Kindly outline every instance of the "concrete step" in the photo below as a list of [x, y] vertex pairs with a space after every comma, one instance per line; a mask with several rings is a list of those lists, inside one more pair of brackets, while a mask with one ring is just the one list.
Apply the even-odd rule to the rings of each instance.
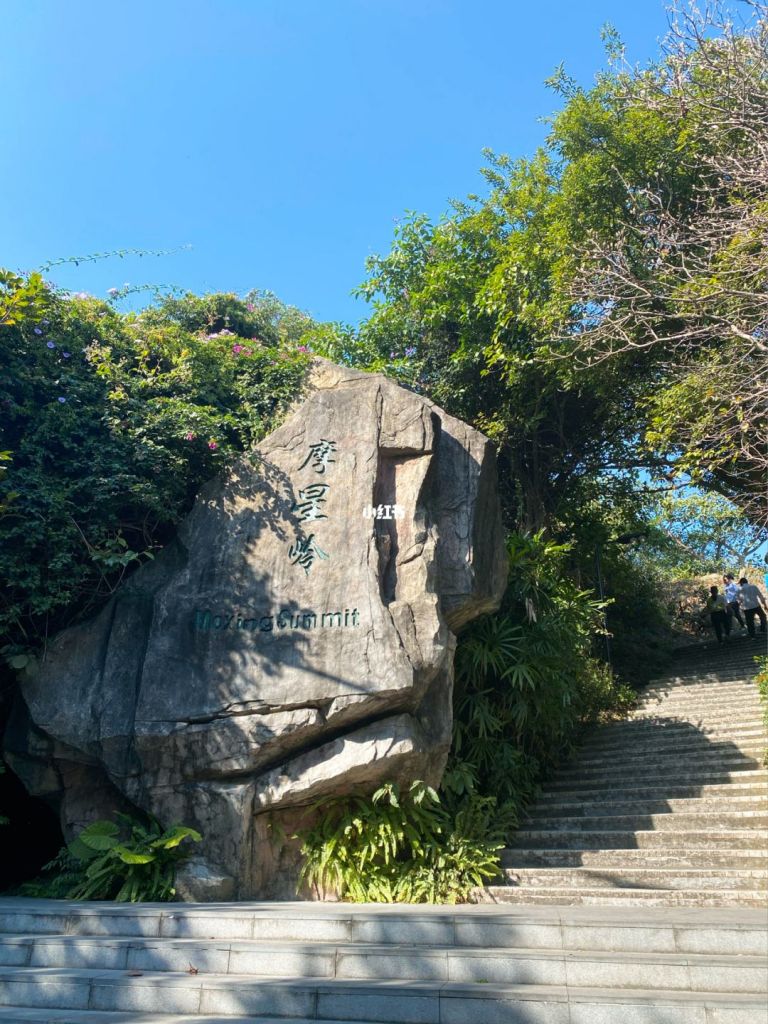
[[573, 817], [590, 817], [603, 814], [612, 815], [651, 815], [671, 812], [721, 814], [731, 811], [752, 811], [768, 815], [768, 793], [762, 796], [742, 797], [725, 796], [708, 798], [637, 800], [616, 798], [608, 800], [588, 802], [578, 798], [568, 801], [540, 802], [528, 811], [528, 820], [534, 820], [551, 815]]
[[[665, 755], [658, 758], [641, 758], [639, 763], [632, 761], [624, 765], [620, 764], [619, 757], [604, 759], [594, 766], [581, 764], [572, 764], [564, 766], [557, 770], [555, 778], [571, 772], [585, 778], [600, 775], [605, 775], [615, 779], [627, 776], [635, 777], [638, 772], [653, 772], [658, 771], [669, 775], [671, 768], [668, 757]], [[756, 758], [744, 757], [735, 752], [729, 755], [717, 753], [708, 758], [699, 755], [683, 756], [678, 757], [678, 765], [687, 774], [703, 771], [708, 773], [722, 771], [729, 773], [740, 771], [760, 770], [763, 764]]]
[[730, 694], [703, 694], [694, 696], [689, 694], [670, 694], [662, 696], [644, 695], [629, 714], [633, 715], [640, 711], [652, 710], [667, 713], [671, 711], [722, 711], [728, 714], [742, 710], [752, 712], [761, 710], [758, 690], [754, 687], [750, 693]]
[[631, 869], [636, 867], [707, 868], [742, 869], [749, 870], [768, 869], [768, 854], [765, 850], [699, 849], [661, 848], [655, 849], [586, 850], [555, 849], [506, 849], [501, 852], [501, 863], [503, 868], [526, 867], [625, 867]]
[[505, 886], [491, 886], [486, 888], [490, 899], [496, 902], [560, 905], [583, 905], [608, 906], [641, 904], [647, 907], [751, 907], [764, 909], [766, 901], [765, 893], [740, 890], [660, 890], [635, 888], [605, 890], [605, 888], [583, 889], [564, 887], [540, 888]]
[[523, 825], [533, 822], [540, 828], [571, 830], [580, 829], [587, 831], [608, 829], [628, 831], [640, 831], [652, 829], [656, 831], [699, 831], [707, 828], [730, 829], [754, 829], [758, 840], [758, 830], [768, 829], [768, 814], [750, 811], [742, 811], [725, 814], [672, 812], [646, 815], [635, 814], [629, 815], [604, 814], [592, 816], [566, 816], [544, 815], [526, 820]]
[[727, 694], [703, 694], [695, 695], [674, 693], [660, 696], [643, 695], [630, 713], [631, 715], [650, 710], [665, 713], [681, 711], [685, 712], [694, 711], [721, 711], [728, 714], [737, 713], [741, 710], [752, 712], [760, 710], [760, 702], [757, 689], [753, 688], [751, 693]]
[[729, 732], [716, 735], [690, 730], [686, 733], [676, 733], [663, 728], [645, 732], [638, 730], [637, 733], [627, 732], [623, 733], [606, 731], [583, 740], [579, 745], [579, 751], [600, 751], [604, 748], [622, 750], [652, 751], [656, 747], [663, 751], [677, 744], [679, 750], [726, 750], [735, 746], [740, 747], [746, 745], [765, 750], [765, 746], [768, 741], [768, 733], [762, 729], [737, 734]]
[[[676, 718], [666, 718], [661, 721], [648, 719], [652, 723], [656, 734], [655, 738], [659, 738], [660, 731], [665, 736], [681, 726], [688, 734], [688, 738], [698, 737], [711, 745], [718, 744], [737, 743], [747, 738], [757, 745], [768, 743], [768, 734], [762, 722], [754, 722], [742, 726], [714, 723], [702, 717], [692, 716], [686, 722]], [[647, 739], [651, 736], [644, 737], [638, 727], [637, 740]], [[637, 719], [632, 723], [638, 726], [645, 724], [643, 720]], [[621, 735], [616, 732], [616, 739]]]
[[659, 679], [649, 681], [649, 686], [657, 685], [662, 682], [673, 683], [677, 685], [698, 684], [709, 682], [716, 684], [742, 683], [755, 677], [756, 669], [754, 658], [765, 655], [765, 642], [755, 642], [742, 633], [736, 643], [729, 644], [727, 649], [712, 648], [708, 661], [696, 662], [674, 668], [664, 680]]
[[[692, 661], [688, 664], [672, 667], [669, 673], [663, 677], [650, 680], [647, 688], [662, 686], [717, 685], [742, 684], [753, 680], [756, 670], [754, 658], [762, 653], [758, 645], [747, 644], [730, 646], [727, 656], [734, 659], [729, 663], [725, 662], [716, 665], [705, 661]], [[713, 649], [712, 653], [717, 655], [720, 649]]]
[[710, 736], [699, 733], [687, 734], [669, 734], [663, 729], [655, 733], [648, 733], [644, 735], [635, 735], [631, 733], [595, 737], [580, 744], [578, 751], [603, 756], [608, 756], [625, 752], [651, 755], [656, 751], [666, 751], [674, 748], [684, 753], [700, 751], [735, 749], [741, 751], [748, 751], [756, 757], [762, 757], [768, 740], [762, 731], [738, 735], [727, 735]]
[[766, 728], [762, 721], [738, 728], [732, 726], [699, 728], [692, 723], [673, 721], [651, 717], [643, 720], [628, 719], [612, 723], [595, 726], [585, 732], [581, 739], [581, 745], [593, 744], [598, 742], [623, 743], [632, 738], [645, 741], [675, 737], [679, 739], [705, 739], [711, 742], [737, 740], [746, 737], [760, 739], [766, 737]]
[[[754, 658], [761, 653], [753, 649], [743, 649], [743, 658], [735, 658], [727, 665], [709, 665], [704, 661], [698, 663], [694, 660], [684, 664], [673, 665], [664, 676], [651, 679], [643, 689], [648, 690], [690, 687], [705, 687], [754, 685], [754, 677], [757, 670]], [[731, 653], [735, 655], [736, 651], [732, 649]]]
[[503, 870], [507, 883], [530, 887], [634, 888], [659, 890], [728, 889], [768, 892], [768, 871], [760, 869], [657, 867], [608, 867], [582, 866], [569, 868], [555, 867], [526, 867], [514, 865]]
[[591, 749], [602, 744], [625, 747], [634, 744], [643, 749], [652, 748], [656, 745], [665, 748], [676, 742], [688, 749], [725, 747], [736, 744], [750, 743], [755, 746], [764, 746], [768, 738], [768, 733], [761, 725], [739, 733], [731, 730], [715, 735], [692, 728], [678, 730], [661, 727], [647, 730], [638, 725], [632, 730], [612, 729], [604, 725], [601, 730], [583, 737], [579, 745], [579, 749]]
[[[115, 1012], [92, 1010], [68, 1010], [34, 1007], [0, 1007], [0, 1024], [253, 1024], [254, 1016], [226, 1015], [183, 1015], [159, 1013]], [[258, 1024], [286, 1024], [286, 1018], [261, 1017]], [[306, 1018], [291, 1018], [291, 1024], [315, 1024]], [[355, 1021], [334, 1022], [328, 1021], [324, 1024], [371, 1024], [371, 1022]]]
[[752, 686], [750, 692], [744, 691], [727, 693], [705, 692], [693, 692], [688, 688], [662, 695], [648, 694], [641, 694], [629, 714], [633, 717], [644, 710], [651, 710], [665, 713], [669, 710], [674, 712], [681, 711], [721, 712], [725, 715], [738, 715], [741, 710], [751, 714], [761, 709], [759, 692], [756, 686]]
[[665, 701], [638, 707], [630, 713], [628, 721], [634, 721], [648, 717], [679, 718], [690, 721], [696, 721], [702, 718], [720, 720], [730, 723], [760, 720], [761, 710], [758, 700], [754, 699], [748, 702], [710, 703], [695, 704], [691, 702], [673, 702]]
[[601, 830], [571, 829], [552, 829], [540, 827], [543, 823], [537, 819], [527, 827], [518, 830], [509, 844], [509, 848], [557, 848], [606, 850], [617, 849], [670, 848], [692, 849], [696, 848], [765, 850], [768, 834], [753, 829], [711, 830], [624, 830], [607, 827]]
[[614, 951], [713, 953], [765, 954], [768, 923], [763, 912], [710, 908], [681, 918], [659, 909], [636, 907], [630, 917], [611, 908], [589, 911], [549, 908], [496, 908], [489, 906], [417, 906], [288, 902], [284, 903], [247, 902], [210, 904], [117, 904], [0, 897], [0, 933], [46, 936], [96, 936], [148, 939], [214, 938], [232, 942], [257, 938], [260, 942], [355, 943], [458, 947], [584, 949]]
[[638, 709], [625, 721], [638, 722], [650, 719], [668, 722], [681, 722], [695, 725], [722, 726], [731, 729], [746, 725], [750, 726], [762, 724], [762, 715], [758, 706], [733, 709], [705, 707], [697, 708], [689, 706], [673, 707], [663, 705], [658, 708]]
[[694, 767], [705, 765], [726, 763], [731, 764], [742, 763], [749, 767], [762, 767], [762, 758], [765, 745], [745, 751], [734, 746], [711, 749], [688, 749], [675, 751], [671, 743], [668, 748], [663, 750], [657, 749], [651, 752], [638, 751], [628, 748], [620, 752], [603, 753], [586, 749], [560, 770], [570, 769], [576, 771], [601, 768], [632, 769], [640, 765], [659, 765], [669, 770], [671, 758], [679, 765], [684, 759], [685, 764]]
[[665, 699], [673, 697], [707, 697], [754, 696], [757, 692], [757, 686], [753, 681], [733, 679], [728, 681], [703, 681], [673, 682], [663, 685], [650, 685], [638, 693], [638, 699]]
[[654, 702], [645, 706], [640, 706], [633, 710], [627, 720], [634, 721], [649, 717], [657, 717], [673, 719], [680, 718], [689, 721], [697, 721], [701, 719], [710, 719], [732, 723], [760, 720], [761, 710], [758, 699], [752, 699], [748, 702], [710, 703], [695, 704], [685, 701], [676, 702], [663, 701], [658, 703]]
[[[661, 692], [686, 688], [694, 689], [711, 688], [744, 688], [755, 685], [753, 679], [756, 664], [752, 661], [754, 654], [750, 654], [744, 660], [743, 666], [750, 671], [746, 673], [733, 671], [734, 665], [730, 666], [727, 678], [716, 673], [707, 672], [706, 666], [699, 670], [692, 673], [686, 670], [690, 667], [685, 665], [686, 671], [682, 672], [674, 669], [666, 676], [649, 681], [641, 692]], [[690, 668], [694, 667], [692, 662]]]
[[[562, 772], [547, 784], [548, 790], [563, 789], [589, 789], [604, 784], [617, 788], [629, 781], [654, 785], [664, 784], [668, 776], [661, 770], [639, 769], [622, 777], [613, 777], [609, 771], [598, 771], [569, 774]], [[697, 785], [739, 783], [765, 783], [768, 779], [768, 772], [761, 769], [722, 771], [712, 770], [688, 771], [684, 767], [674, 773], [674, 784]]]
[[28, 954], [28, 967], [69, 968], [186, 975], [191, 964], [200, 971], [196, 977], [204, 981], [214, 976], [319, 978], [342, 980], [453, 982], [463, 983], [550, 984], [596, 987], [606, 984], [631, 988], [654, 986], [660, 989], [686, 988], [712, 990], [712, 971], [718, 971], [717, 989], [724, 991], [761, 991], [765, 983], [763, 959], [759, 957], [698, 954], [615, 952], [516, 947], [512, 949], [436, 947], [411, 947], [406, 951], [400, 946], [240, 942], [229, 943], [215, 940], [143, 940], [62, 936], [6, 940], [5, 947], [15, 943]]
[[561, 787], [551, 790], [546, 789], [538, 796], [536, 807], [549, 803], [601, 802], [606, 801], [645, 799], [649, 800], [727, 797], [733, 794], [733, 798], [762, 799], [766, 793], [766, 785], [761, 782], [743, 784], [735, 783], [696, 785], [654, 785], [641, 782], [636, 785], [625, 782], [619, 787], [603, 787], [569, 790]]
[[361, 1021], [400, 1024], [408, 1022], [438, 1022], [442, 1024], [512, 1024], [546, 1022], [550, 1024], [599, 1024], [612, 1020], [639, 1022], [662, 1021], [666, 1024], [689, 1024], [693, 1021], [725, 1021], [729, 1024], [763, 1024], [764, 997], [757, 993], [696, 992], [675, 990], [608, 988], [573, 988], [566, 985], [502, 985], [489, 981], [481, 985], [438, 982], [365, 982], [283, 979], [257, 980], [218, 976], [208, 979], [147, 974], [137, 978], [115, 977], [108, 972], [53, 971], [48, 973], [36, 972], [25, 982], [6, 982], [1, 995], [7, 1006], [6, 988], [13, 984], [17, 994], [29, 994], [28, 1007], [65, 999], [76, 1009], [82, 1009], [155, 1012], [160, 1004], [164, 1012], [242, 1017], [327, 1021]]

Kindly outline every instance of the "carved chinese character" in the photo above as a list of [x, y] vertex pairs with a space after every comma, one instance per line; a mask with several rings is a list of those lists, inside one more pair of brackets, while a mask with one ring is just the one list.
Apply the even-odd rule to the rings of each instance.
[[289, 558], [292, 564], [299, 564], [308, 576], [316, 556], [326, 560], [330, 556], [320, 549], [314, 538], [314, 533], [305, 538], [297, 537], [295, 542], [289, 549]]
[[320, 507], [326, 500], [325, 496], [330, 486], [316, 483], [299, 490], [298, 495], [299, 499], [293, 503], [291, 511], [297, 514], [302, 521], [311, 521], [329, 518], [320, 511]]
[[303, 468], [309, 463], [317, 473], [324, 474], [328, 464], [336, 461], [329, 456], [336, 451], [336, 442], [322, 438], [317, 442], [309, 446], [309, 453], [299, 469]]

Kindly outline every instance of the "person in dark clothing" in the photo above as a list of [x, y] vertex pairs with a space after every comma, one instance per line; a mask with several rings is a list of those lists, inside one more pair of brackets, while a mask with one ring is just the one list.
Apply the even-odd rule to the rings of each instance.
[[706, 611], [710, 614], [710, 619], [717, 637], [718, 643], [722, 644], [724, 640], [729, 638], [731, 630], [731, 623], [727, 611], [726, 601], [723, 595], [719, 594], [717, 586], [710, 587], [710, 596], [706, 602]]
[[728, 573], [723, 578], [727, 615], [731, 618], [735, 617], [741, 627], [745, 628], [745, 622], [742, 616], [739, 602], [740, 596], [740, 587], [735, 581], [734, 574]]

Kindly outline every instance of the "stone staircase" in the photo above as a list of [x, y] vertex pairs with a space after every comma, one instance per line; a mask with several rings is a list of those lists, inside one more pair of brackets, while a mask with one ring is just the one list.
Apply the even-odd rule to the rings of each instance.
[[0, 1023], [53, 1022], [60, 1024], [208, 1024], [275, 1023], [385, 1024], [767, 1024], [766, 977], [767, 915], [753, 908], [661, 908], [496, 906], [414, 908], [317, 904], [120, 905], [8, 899], [0, 906]]
[[698, 646], [683, 653], [674, 674], [648, 686], [629, 720], [596, 727], [587, 737], [572, 763], [560, 770], [546, 788], [502, 858], [506, 885], [488, 887], [489, 898], [503, 902], [570, 904], [622, 904], [626, 906], [739, 906], [768, 907], [768, 772], [765, 767], [766, 735], [756, 687], [749, 678], [755, 671], [754, 656], [765, 652], [765, 638], [736, 637], [728, 647]]
[[768, 1024], [768, 900], [766, 890], [767, 777], [761, 763], [765, 741], [754, 686], [747, 681], [758, 645], [745, 641], [734, 650], [689, 653], [685, 669], [647, 689], [633, 718], [594, 730], [574, 763], [550, 784], [505, 858], [507, 885], [488, 888], [490, 903], [461, 907], [399, 907], [301, 903], [122, 905], [22, 899], [0, 899], [0, 1023], [115, 1024], [278, 1024], [566, 1024]]

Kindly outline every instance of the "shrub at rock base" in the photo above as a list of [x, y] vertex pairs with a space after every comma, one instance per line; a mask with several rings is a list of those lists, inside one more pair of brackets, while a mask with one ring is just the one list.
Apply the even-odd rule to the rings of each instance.
[[418, 780], [402, 796], [395, 784], [386, 784], [368, 798], [339, 799], [328, 804], [322, 821], [303, 836], [304, 863], [301, 880], [314, 887], [320, 898], [334, 896], [354, 902], [454, 903], [467, 901], [472, 890], [496, 875], [506, 826], [497, 815], [495, 798], [476, 796], [452, 808], [442, 802], [436, 791]]
[[193, 829], [177, 824], [165, 830], [154, 818], [146, 825], [126, 815], [116, 815], [122, 826], [123, 838], [119, 825], [102, 819], [91, 823], [44, 868], [47, 877], [22, 887], [23, 895], [92, 900], [110, 900], [134, 902], [171, 900], [175, 895], [174, 881], [176, 869], [189, 855], [189, 850], [180, 845], [187, 839], [197, 842], [201, 840], [200, 834]]

